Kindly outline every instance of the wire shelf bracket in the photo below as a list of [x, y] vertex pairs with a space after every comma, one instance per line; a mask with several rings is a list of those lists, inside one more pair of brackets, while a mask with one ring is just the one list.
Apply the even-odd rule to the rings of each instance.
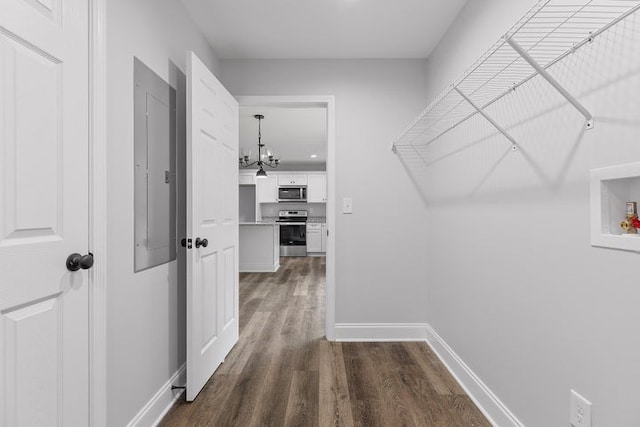
[[512, 143], [512, 149], [517, 151], [517, 143], [515, 139], [501, 126], [482, 109], [479, 107], [461, 91], [458, 87], [454, 86], [453, 89], [467, 102], [481, 115], [488, 121], [501, 133]]
[[487, 120], [513, 144], [515, 150], [518, 146], [515, 139], [486, 113], [487, 109], [530, 80], [539, 75], [586, 118], [586, 130], [594, 127], [594, 116], [562, 85], [547, 70], [594, 40], [598, 36], [623, 20], [640, 10], [640, 0], [539, 0], [516, 24], [413, 120], [392, 143], [392, 150], [397, 153], [398, 148], [428, 146], [479, 113]]
[[555, 89], [586, 118], [586, 129], [588, 130], [593, 128], [593, 115], [574, 97], [555, 79], [530, 55], [511, 37], [506, 39], [506, 41], [529, 65]]

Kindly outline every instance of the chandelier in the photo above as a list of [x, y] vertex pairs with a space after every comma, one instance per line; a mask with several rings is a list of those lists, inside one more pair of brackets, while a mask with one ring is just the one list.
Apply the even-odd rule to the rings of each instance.
[[[263, 178], [267, 176], [264, 166], [268, 166], [275, 169], [279, 164], [280, 161], [274, 152], [266, 147], [261, 141], [261, 121], [265, 116], [258, 114], [253, 117], [258, 120], [258, 156], [256, 161], [251, 162], [251, 150], [242, 150], [239, 160], [240, 167], [249, 167], [255, 165], [259, 168], [256, 174], [256, 178]], [[264, 147], [265, 152], [263, 155], [262, 151]]]

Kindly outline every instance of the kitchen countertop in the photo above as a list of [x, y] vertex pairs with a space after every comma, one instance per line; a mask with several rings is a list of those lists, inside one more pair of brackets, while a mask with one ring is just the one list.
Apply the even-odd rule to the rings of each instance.
[[308, 218], [307, 223], [326, 223], [326, 218], [322, 217], [316, 217], [312, 218]]
[[[309, 217], [311, 218], [307, 218], [307, 223], [326, 223], [326, 218], [324, 217]], [[276, 223], [274, 217], [273, 219], [269, 219], [265, 221], [262, 222], [264, 223]], [[251, 223], [246, 223], [249, 224], [253, 224]], [[271, 218], [273, 217], [268, 217]]]

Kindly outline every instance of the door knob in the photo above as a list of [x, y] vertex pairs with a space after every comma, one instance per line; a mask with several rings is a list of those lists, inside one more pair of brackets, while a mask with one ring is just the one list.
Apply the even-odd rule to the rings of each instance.
[[208, 245], [208, 241], [205, 237], [205, 239], [201, 239], [198, 237], [197, 239], [196, 237], [195, 244], [196, 248], [200, 248], [201, 246], [206, 248]]
[[94, 258], [92, 253], [88, 253], [87, 255], [82, 255], [78, 253], [74, 253], [69, 255], [66, 261], [66, 266], [69, 271], [76, 271], [80, 269], [88, 269], [92, 267], [94, 263]]

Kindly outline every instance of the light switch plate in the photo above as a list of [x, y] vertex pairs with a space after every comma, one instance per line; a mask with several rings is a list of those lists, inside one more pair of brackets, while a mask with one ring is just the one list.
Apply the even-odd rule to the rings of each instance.
[[591, 402], [579, 394], [575, 390], [571, 390], [570, 407], [570, 422], [573, 427], [591, 427]]
[[343, 198], [343, 207], [342, 212], [345, 214], [350, 214], [354, 211], [353, 210], [352, 198]]

